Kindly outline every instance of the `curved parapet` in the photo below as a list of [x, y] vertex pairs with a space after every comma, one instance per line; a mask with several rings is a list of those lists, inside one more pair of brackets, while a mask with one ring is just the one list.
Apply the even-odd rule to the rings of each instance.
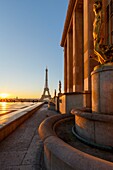
[[78, 110], [75, 109], [75, 111], [73, 111], [73, 114], [75, 114], [75, 133], [79, 136], [86, 141], [88, 142], [86, 143], [92, 144], [98, 147], [108, 149], [113, 150], [113, 134], [112, 136], [113, 128], [113, 117], [109, 115], [96, 114], [96, 113], [94, 114], [86, 112], [85, 112]]
[[73, 119], [73, 117], [69, 115], [57, 115], [46, 119], [40, 126], [38, 130], [39, 132], [39, 134], [44, 143], [44, 159], [46, 167], [49, 170], [59, 170], [63, 169], [68, 170], [84, 170], [88, 169], [93, 170], [113, 170], [113, 163], [110, 162], [85, 153], [69, 145], [62, 140], [56, 135], [55, 130], [59, 125], [59, 123], [63, 122], [67, 119]]
[[21, 109], [17, 111], [15, 111], [9, 114], [4, 115], [0, 117], [0, 142], [10, 134], [21, 124], [31, 116], [33, 115], [33, 113], [39, 109], [40, 109], [40, 108], [44, 103], [45, 102], [40, 102], [38, 103], [33, 105], [26, 108]]

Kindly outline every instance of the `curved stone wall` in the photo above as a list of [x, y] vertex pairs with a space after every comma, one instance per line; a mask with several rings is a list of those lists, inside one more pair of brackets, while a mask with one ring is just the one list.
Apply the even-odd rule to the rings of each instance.
[[9, 116], [10, 118], [9, 119], [7, 115], [5, 115], [5, 118], [6, 122], [0, 126], [0, 142], [10, 134], [21, 124], [31, 116], [32, 116], [35, 111], [39, 109], [40, 109], [40, 108], [44, 103], [45, 102], [40, 102], [42, 103], [39, 103], [33, 106], [26, 108], [22, 109], [18, 111], [13, 112], [13, 116], [10, 117], [10, 115]]
[[112, 136], [113, 128], [113, 117], [112, 117], [109, 115], [95, 114], [79, 111], [75, 111], [75, 130], [78, 135], [86, 140], [90, 143], [91, 142], [100, 147], [103, 148], [107, 149], [107, 148], [112, 150], [113, 146], [113, 134]]
[[95, 70], [91, 73], [92, 85], [92, 111], [93, 113], [97, 113], [104, 114], [113, 115], [113, 103], [112, 105], [113, 97], [113, 63], [106, 63], [108, 64], [101, 65], [95, 68]]
[[65, 121], [65, 119], [72, 119], [72, 116], [68, 115], [57, 115], [46, 119], [40, 126], [38, 130], [39, 132], [39, 134], [44, 143], [44, 157], [46, 168], [49, 170], [59, 170], [63, 169], [68, 170], [84, 170], [88, 169], [93, 170], [113, 170], [113, 163], [109, 162], [93, 156], [87, 154], [80, 151], [79, 150], [72, 147], [63, 141], [59, 138], [57, 136], [54, 130], [55, 129], [57, 128], [58, 124], [58, 122]]

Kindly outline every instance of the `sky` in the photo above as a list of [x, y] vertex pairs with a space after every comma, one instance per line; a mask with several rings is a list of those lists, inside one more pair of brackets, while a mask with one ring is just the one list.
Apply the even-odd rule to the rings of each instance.
[[0, 94], [5, 93], [9, 94], [9, 97], [30, 98], [40, 98], [43, 92], [45, 84], [45, 72], [46, 66], [48, 69], [48, 84], [51, 96], [54, 97], [54, 90], [56, 89], [58, 94], [58, 85], [60, 80], [62, 84], [62, 92], [63, 90], [63, 49], [60, 45], [66, 14], [67, 9], [68, 5], [68, 0], [0, 0]]

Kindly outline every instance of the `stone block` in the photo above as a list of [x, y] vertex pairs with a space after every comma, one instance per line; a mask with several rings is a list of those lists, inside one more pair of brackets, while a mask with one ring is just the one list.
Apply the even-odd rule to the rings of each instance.
[[59, 98], [61, 101], [59, 104], [59, 111], [63, 114], [70, 113], [73, 108], [79, 108], [83, 107], [83, 99], [84, 101], [83, 97], [83, 93], [75, 92], [71, 93], [65, 93]]
[[75, 121], [76, 133], [80, 136], [89, 141], [94, 142], [95, 138], [94, 140], [94, 122], [84, 117], [81, 117], [76, 115], [75, 117]]
[[113, 97], [113, 66], [111, 65], [105, 65], [103, 66], [102, 66], [98, 68], [92, 72], [92, 109], [93, 113], [109, 114], [113, 114], [113, 103], [112, 105]]

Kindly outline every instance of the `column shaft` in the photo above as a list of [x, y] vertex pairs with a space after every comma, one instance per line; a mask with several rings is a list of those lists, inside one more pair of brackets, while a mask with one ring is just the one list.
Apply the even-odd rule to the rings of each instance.
[[91, 79], [90, 75], [95, 65], [97, 65], [97, 62], [94, 60], [90, 59], [90, 55], [91, 55], [95, 54], [93, 52], [94, 47], [93, 46], [93, 29], [94, 13], [92, 12], [93, 10], [93, 2], [88, 0], [85, 0], [84, 3], [84, 90], [86, 91], [90, 91], [91, 89]]
[[64, 92], [67, 92], [67, 42], [66, 45], [64, 47]]
[[73, 40], [72, 31], [69, 31], [67, 37], [67, 92], [73, 92]]
[[74, 12], [73, 17], [73, 91], [76, 92], [78, 91], [79, 92], [83, 90], [83, 76], [84, 78], [83, 73], [83, 16], [82, 9], [78, 9], [77, 11], [77, 8]]

